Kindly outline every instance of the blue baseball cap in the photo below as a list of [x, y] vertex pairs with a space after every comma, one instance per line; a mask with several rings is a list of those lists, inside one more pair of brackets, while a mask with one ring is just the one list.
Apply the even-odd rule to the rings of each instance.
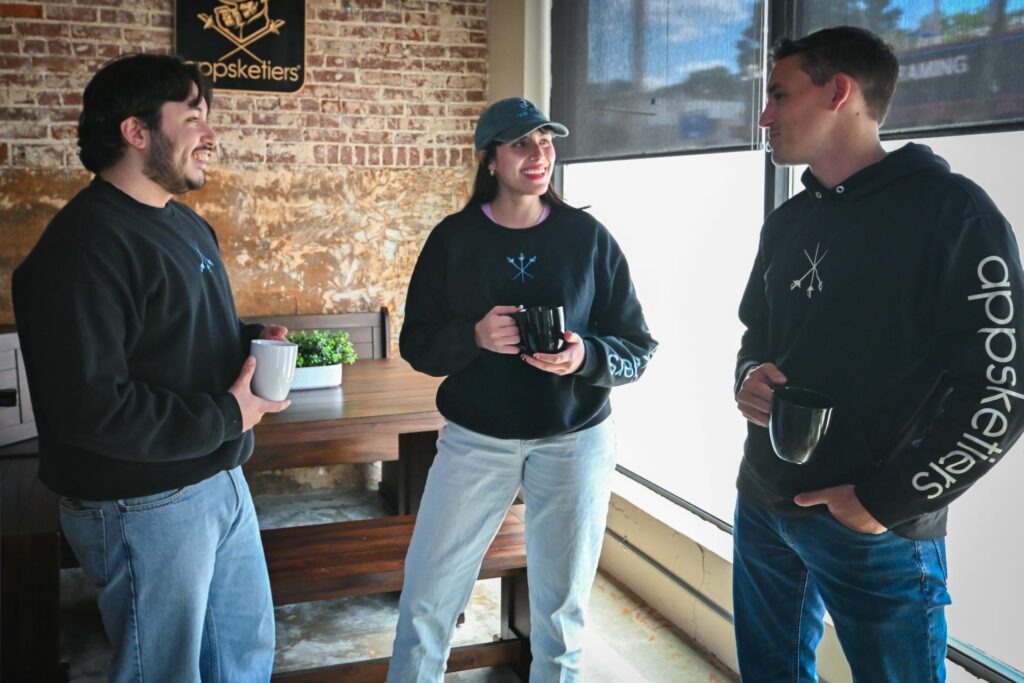
[[482, 152], [491, 142], [506, 142], [520, 138], [542, 127], [549, 127], [555, 136], [562, 137], [569, 135], [568, 129], [562, 124], [550, 121], [535, 105], [523, 98], [514, 97], [500, 100], [489, 106], [483, 113], [477, 122], [474, 139], [475, 149]]

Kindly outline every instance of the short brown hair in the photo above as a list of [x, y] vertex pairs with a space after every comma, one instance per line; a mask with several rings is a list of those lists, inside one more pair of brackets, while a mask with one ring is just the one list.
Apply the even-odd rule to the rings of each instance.
[[816, 85], [823, 85], [837, 73], [844, 73], [855, 79], [861, 87], [869, 113], [879, 124], [883, 123], [893, 99], [899, 74], [899, 64], [893, 48], [874, 33], [858, 27], [842, 26], [823, 29], [796, 40], [781, 38], [774, 45], [772, 51], [773, 63], [793, 55], [800, 55], [802, 69]]

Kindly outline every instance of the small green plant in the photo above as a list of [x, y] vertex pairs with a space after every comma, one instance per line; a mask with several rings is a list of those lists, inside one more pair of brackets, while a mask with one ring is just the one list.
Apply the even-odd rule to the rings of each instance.
[[332, 333], [318, 330], [291, 332], [287, 338], [298, 346], [296, 367], [312, 367], [332, 365], [340, 363], [353, 364], [356, 359], [357, 355], [347, 332], [341, 331]]

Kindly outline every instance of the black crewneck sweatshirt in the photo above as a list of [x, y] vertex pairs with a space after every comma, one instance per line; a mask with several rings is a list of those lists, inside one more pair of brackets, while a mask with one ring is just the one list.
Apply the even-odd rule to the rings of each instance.
[[57, 214], [13, 277], [14, 308], [39, 432], [41, 480], [60, 495], [87, 500], [112, 500], [153, 494], [190, 485], [245, 462], [253, 448], [252, 432], [243, 433], [239, 405], [227, 391], [238, 375], [258, 326], [243, 326], [237, 319], [229, 281], [212, 228], [188, 207], [172, 200], [163, 209], [141, 204], [98, 177]]
[[788, 384], [816, 389], [835, 400], [832, 422], [812, 462], [794, 466], [774, 456], [766, 429], [750, 423], [738, 484], [741, 497], [784, 515], [813, 514], [791, 502], [796, 494], [835, 485], [852, 484], [863, 505], [881, 523], [905, 537], [924, 539], [944, 536], [947, 506], [999, 461], [1024, 429], [1024, 289], [1018, 249], [1010, 226], [983, 190], [964, 177], [951, 173], [947, 163], [924, 146], [910, 143], [830, 189], [806, 171], [803, 190], [772, 213], [763, 227], [757, 257], [739, 310], [746, 329], [738, 356], [736, 389], [752, 367], [771, 360], [787, 375]]
[[[638, 380], [657, 346], [647, 327], [622, 253], [609, 232], [585, 211], [555, 205], [541, 224], [525, 229], [504, 228], [489, 219], [475, 204], [443, 220], [431, 233], [422, 250], [410, 282], [400, 342], [402, 356], [417, 370], [435, 376], [448, 376], [438, 390], [437, 405], [444, 417], [473, 431], [500, 438], [533, 439], [567, 433], [598, 424], [610, 414], [609, 395], [611, 387]], [[585, 364], [574, 375], [560, 376], [534, 369], [515, 355], [497, 354], [475, 346], [474, 325], [496, 305], [552, 305], [563, 304], [567, 329], [583, 337], [586, 350]]]

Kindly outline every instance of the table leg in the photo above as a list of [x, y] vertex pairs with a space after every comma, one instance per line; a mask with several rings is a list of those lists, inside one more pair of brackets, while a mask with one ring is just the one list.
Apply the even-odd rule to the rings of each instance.
[[52, 532], [26, 535], [7, 536], [2, 538], [2, 590], [2, 614], [0, 620], [2, 624], [0, 678], [12, 681], [67, 681], [67, 673], [59, 660], [59, 573], [60, 533]]
[[381, 492], [391, 508], [399, 515], [415, 514], [418, 510], [425, 486], [428, 472], [436, 454], [437, 431], [431, 431], [403, 434], [399, 434], [398, 461], [383, 461], [382, 468]]
[[13, 455], [6, 446], [4, 456], [0, 458], [0, 508], [2, 515], [0, 549], [0, 681], [67, 681], [67, 667], [59, 662], [59, 583], [61, 536], [59, 529], [59, 504], [57, 495], [45, 487], [37, 478], [38, 458], [27, 444], [27, 450]]
[[504, 640], [521, 638], [525, 641], [519, 660], [511, 665], [520, 680], [525, 682], [529, 680], [529, 671], [532, 658], [529, 646], [530, 624], [529, 597], [528, 584], [526, 572], [522, 571], [510, 577], [502, 577], [501, 582], [501, 599], [500, 636]]

